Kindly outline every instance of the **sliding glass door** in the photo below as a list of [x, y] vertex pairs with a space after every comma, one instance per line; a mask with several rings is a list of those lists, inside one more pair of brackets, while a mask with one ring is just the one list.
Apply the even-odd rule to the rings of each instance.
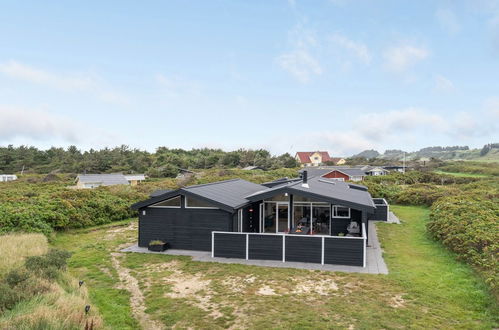
[[289, 204], [285, 202], [264, 202], [263, 211], [264, 216], [263, 219], [263, 232], [268, 233], [272, 233], [285, 232], [289, 230]]

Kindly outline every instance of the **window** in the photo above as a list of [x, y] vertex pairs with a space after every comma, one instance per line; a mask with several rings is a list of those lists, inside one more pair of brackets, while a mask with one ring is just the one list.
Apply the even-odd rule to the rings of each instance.
[[189, 197], [186, 197], [185, 202], [186, 200], [186, 208], [216, 208], [211, 204], [207, 202]]
[[342, 206], [337, 205], [333, 206], [333, 217], [336, 218], [350, 218], [350, 208], [349, 208]]
[[158, 203], [152, 205], [151, 207], [155, 207], [172, 208], [180, 208], [181, 206], [181, 196], [178, 196], [171, 198]]

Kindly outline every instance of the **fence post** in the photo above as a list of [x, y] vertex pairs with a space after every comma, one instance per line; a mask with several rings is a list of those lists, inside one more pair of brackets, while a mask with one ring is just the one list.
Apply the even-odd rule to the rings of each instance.
[[249, 258], [249, 234], [246, 234], [246, 260], [250, 259]]
[[363, 241], [363, 266], [365, 269], [366, 265], [366, 258], [367, 242], [366, 237], [367, 239], [367, 234], [366, 232], [365, 225], [366, 224], [362, 223], [362, 227]]
[[212, 230], [212, 235], [211, 250], [212, 250], [211, 253], [212, 251], [211, 255], [213, 259], [214, 255], [214, 233]]
[[323, 236], [321, 240], [321, 265], [324, 265], [324, 255], [325, 241], [325, 237]]
[[282, 253], [283, 257], [282, 258], [282, 262], [285, 262], [285, 250], [286, 252], [285, 243], [285, 234], [283, 234], [282, 237], [283, 240], [282, 245]]

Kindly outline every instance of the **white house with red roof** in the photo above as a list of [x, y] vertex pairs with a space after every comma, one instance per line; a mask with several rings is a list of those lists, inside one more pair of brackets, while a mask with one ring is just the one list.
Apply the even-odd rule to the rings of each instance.
[[345, 163], [345, 159], [341, 158], [332, 158], [327, 151], [316, 151], [312, 152], [296, 152], [295, 159], [300, 163], [302, 167], [309, 166], [319, 166], [327, 162], [331, 162], [335, 165], [341, 165]]

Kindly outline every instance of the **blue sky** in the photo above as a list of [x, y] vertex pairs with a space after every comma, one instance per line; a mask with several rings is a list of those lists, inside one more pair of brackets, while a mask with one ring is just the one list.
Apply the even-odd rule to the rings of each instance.
[[174, 147], [265, 148], [277, 153], [324, 149], [335, 155], [349, 155], [367, 148], [412, 150], [435, 145], [469, 145], [476, 148], [499, 139], [499, 0], [469, 1], [358, 1], [343, 0], [304, 1], [91, 1], [77, 2], [3, 1], [0, 5], [0, 145], [26, 144], [44, 148], [74, 144], [84, 149], [124, 144], [152, 151], [159, 146]]

